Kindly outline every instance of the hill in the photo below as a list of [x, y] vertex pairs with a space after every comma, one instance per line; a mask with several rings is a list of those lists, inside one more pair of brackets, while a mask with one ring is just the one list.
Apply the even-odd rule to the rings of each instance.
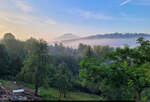
[[84, 37], [75, 39], [69, 40], [60, 41], [66, 46], [73, 47], [73, 48], [77, 48], [80, 43], [81, 43], [93, 46], [96, 45], [108, 45], [112, 47], [123, 47], [125, 45], [130, 45], [130, 47], [134, 47], [137, 46], [136, 40], [138, 39], [136, 38], [143, 37], [148, 40], [150, 40], [150, 34], [142, 33], [112, 33], [108, 34], [100, 34]]
[[64, 42], [69, 41], [83, 40], [89, 39], [87, 40], [92, 39], [102, 39], [106, 38], [113, 39], [128, 39], [132, 38], [145, 37], [150, 37], [150, 34], [142, 33], [124, 33], [126, 34], [122, 33], [112, 33], [108, 34], [99, 34], [85, 37], [75, 39], [69, 40], [64, 40]]
[[59, 41], [72, 40], [80, 38], [80, 37], [77, 36], [72, 34], [73, 33], [69, 33], [65, 34], [61, 36], [54, 39], [54, 41]]
[[126, 34], [120, 33], [112, 33], [110, 34], [96, 35], [83, 38], [81, 39], [96, 39], [109, 38], [115, 38], [115, 39], [117, 38], [122, 39], [120, 38], [125, 39], [128, 38], [126, 39], [132, 38], [145, 37], [150, 37], [150, 34], [140, 33], [124, 33]]

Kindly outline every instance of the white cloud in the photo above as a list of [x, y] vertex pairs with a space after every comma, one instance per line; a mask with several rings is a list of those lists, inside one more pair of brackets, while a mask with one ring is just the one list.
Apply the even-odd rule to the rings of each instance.
[[104, 20], [110, 20], [113, 18], [110, 16], [108, 16], [102, 13], [97, 13], [89, 11], [87, 11], [78, 9], [76, 10], [71, 10], [70, 12], [74, 11], [72, 12], [75, 13], [76, 13], [80, 16], [84, 17], [86, 19], [91, 19]]
[[8, 12], [2, 12], [1, 10], [0, 15], [0, 21], [2, 21], [10, 24], [25, 25], [23, 24], [33, 26], [50, 25], [52, 25], [56, 24], [56, 20], [55, 22], [53, 19], [47, 17], [41, 16], [35, 16], [26, 14], [22, 14], [13, 12], [14, 13]]
[[119, 5], [121, 6], [126, 5], [127, 4], [133, 0], [126, 0]]
[[16, 6], [20, 8], [22, 11], [27, 12], [32, 12], [33, 10], [34, 9], [30, 6], [29, 5], [27, 2], [18, 0], [16, 2]]
[[[56, 37], [56, 36], [61, 34], [70, 32], [75, 33], [73, 32], [78, 33], [82, 30], [83, 30], [82, 27], [78, 26], [75, 26], [71, 24], [62, 24], [58, 22], [58, 23], [54, 20], [49, 17], [42, 16], [38, 16], [30, 15], [27, 13], [9, 12], [1, 11], [0, 14], [0, 33], [2, 33], [11, 32], [15, 34], [17, 38], [22, 39], [26, 39], [32, 36], [38, 39], [38, 38], [42, 38], [48, 41], [52, 41], [50, 40]], [[1, 35], [0, 38], [2, 37]]]
[[48, 24], [54, 24], [52, 25], [56, 24], [56, 21], [52, 20], [53, 19], [48, 18], [46, 22]]
[[[1, 10], [0, 15], [0, 22], [1, 22], [0, 26], [1, 30], [11, 32], [15, 32], [18, 36], [18, 33], [20, 37], [21, 35], [19, 34], [25, 35], [23, 36], [30, 34], [35, 34], [36, 37], [43, 35], [41, 34], [46, 34], [50, 32], [54, 32], [58, 30], [57, 29], [59, 25], [56, 25], [56, 22], [50, 18], [42, 16], [37, 16], [39, 17], [35, 16], [26, 14], [22, 14], [13, 12], [14, 13], [8, 12], [2, 12]], [[2, 26], [4, 27], [1, 27]], [[4, 29], [5, 28], [7, 29]], [[40, 35], [37, 35], [38, 34]]]
[[2, 12], [1, 10], [0, 15], [0, 19], [5, 21], [9, 23], [18, 24], [25, 24], [30, 23], [36, 20], [38, 18], [30, 15], [16, 13], [14, 12], [15, 13], [7, 12]]

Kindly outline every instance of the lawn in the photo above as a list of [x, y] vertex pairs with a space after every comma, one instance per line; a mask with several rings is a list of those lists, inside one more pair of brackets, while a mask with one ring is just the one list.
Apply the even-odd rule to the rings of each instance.
[[[96, 95], [84, 93], [82, 92], [68, 92], [65, 98], [62, 96], [61, 95], [60, 100], [92, 100], [90, 101], [94, 100], [92, 101], [96, 100], [95, 101], [101, 100], [105, 100], [103, 98]], [[42, 97], [46, 100], [58, 100], [59, 98], [59, 91], [57, 89], [51, 88], [48, 89], [40, 88], [40, 96]]]

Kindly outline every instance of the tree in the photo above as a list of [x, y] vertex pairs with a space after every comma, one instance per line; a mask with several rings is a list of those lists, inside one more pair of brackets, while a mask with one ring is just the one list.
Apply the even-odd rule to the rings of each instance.
[[88, 45], [88, 46], [84, 48], [83, 53], [84, 57], [85, 56], [91, 57], [95, 55], [94, 54], [92, 47]]
[[88, 46], [86, 45], [85, 45], [81, 43], [80, 43], [78, 47], [78, 49], [80, 52], [84, 52], [82, 51]]
[[[115, 73], [112, 74], [112, 77], [110, 77], [113, 84], [114, 83], [115, 85], [124, 86], [128, 86], [128, 87], [133, 89], [135, 94], [134, 93], [136, 102], [141, 102], [141, 94], [144, 90], [145, 88], [149, 88], [150, 86], [150, 67], [150, 53], [149, 55], [150, 42], [148, 41], [146, 41], [142, 38], [140, 38], [137, 40], [139, 44], [140, 45], [136, 48], [130, 48], [126, 46], [127, 47], [122, 48], [118, 48], [109, 55], [106, 56], [110, 59], [111, 63], [109, 66]], [[114, 76], [117, 74], [119, 76]], [[118, 78], [120, 79], [115, 79]], [[118, 81], [115, 81], [116, 80]]]
[[36, 39], [31, 37], [30, 39], [26, 40], [24, 46], [25, 44], [25, 51], [27, 55], [32, 54], [34, 51], [35, 53], [37, 40]]
[[15, 36], [11, 33], [6, 33], [4, 36], [5, 41], [7, 39], [15, 39]]
[[[85, 56], [80, 63], [80, 67], [81, 67], [79, 75], [81, 79], [82, 85], [83, 85], [89, 88], [90, 87], [92, 86], [90, 85], [96, 85], [90, 90], [95, 90], [96, 87], [97, 89], [98, 90], [102, 92], [103, 90], [102, 90], [106, 84], [106, 79], [110, 78], [109, 77], [108, 74], [109, 76], [109, 70], [106, 65], [107, 64], [101, 63], [99, 59], [95, 57], [91, 57]], [[100, 93], [102, 94], [104, 93]]]
[[6, 50], [4, 45], [0, 44], [0, 78], [6, 78], [7, 76], [7, 79], [10, 74], [10, 72], [9, 69], [10, 71], [9, 66], [9, 59], [8, 54]]
[[95, 45], [92, 47], [89, 45], [85, 45], [81, 43], [80, 43], [78, 47], [78, 51], [83, 54], [81, 55], [84, 56], [95, 56], [99, 58], [101, 58], [102, 57], [104, 53], [113, 51], [113, 48], [108, 46]]
[[38, 95], [38, 88], [42, 85], [43, 85], [45, 78], [46, 80], [47, 74], [48, 64], [47, 60], [48, 56], [48, 47], [46, 42], [42, 40], [40, 40], [36, 42], [36, 50], [34, 50], [32, 54], [29, 54], [31, 55], [27, 57], [24, 62], [24, 65], [20, 74], [21, 77], [22, 75], [22, 79], [26, 80], [25, 81], [34, 83], [35, 87], [35, 95]]
[[72, 75], [78, 75], [79, 70], [80, 66], [78, 64], [80, 60], [79, 57], [67, 55], [65, 54], [61, 54], [63, 55], [53, 55], [49, 56], [51, 57], [51, 63], [57, 68], [58, 67], [60, 63], [64, 62], [67, 66], [69, 70], [74, 74]]
[[96, 45], [92, 47], [94, 48], [93, 49], [95, 56], [98, 56], [96, 57], [101, 58], [104, 54], [104, 53], [113, 51], [113, 48], [108, 46], [104, 46]]
[[8, 68], [9, 66], [9, 72], [8, 77], [10, 74], [11, 78], [10, 76], [11, 80], [13, 77], [13, 80], [20, 71], [23, 64], [23, 61], [26, 55], [25, 53], [24, 46], [24, 42], [19, 40], [15, 39], [15, 36], [14, 35], [10, 33], [6, 33], [4, 36], [3, 40], [2, 41], [2, 45], [4, 45], [6, 49], [6, 51], [8, 54], [9, 59], [9, 63]]
[[15, 36], [10, 33], [6, 33], [4, 36], [3, 41], [2, 39], [2, 44], [5, 46], [8, 53], [10, 57], [15, 59], [16, 58], [18, 57], [22, 59], [25, 57], [24, 42], [19, 40], [15, 39]]
[[[142, 38], [139, 38], [138, 40], [139, 46], [135, 48], [130, 48], [127, 46], [126, 46], [123, 48], [116, 48], [114, 51], [110, 52], [104, 56], [104, 60], [105, 59], [103, 63], [99, 61], [96, 57], [92, 56], [87, 56], [83, 58], [80, 64], [81, 67], [80, 72], [80, 77], [84, 83], [85, 82], [87, 84], [89, 82], [94, 84], [95, 82], [95, 87], [98, 87], [103, 94], [107, 89], [111, 90], [115, 89], [117, 91], [116, 95], [117, 95], [116, 99], [120, 99], [123, 95], [125, 91], [126, 92], [129, 91], [129, 95], [123, 98], [126, 99], [127, 97], [130, 99], [132, 99], [131, 94], [134, 94], [136, 102], [140, 102], [142, 100], [141, 98], [141, 94], [144, 90], [145, 88], [149, 88], [150, 84], [150, 67], [149, 69], [150, 63], [150, 56], [149, 52], [150, 46], [150, 41], [146, 41]], [[105, 64], [104, 65], [105, 60], [109, 61], [109, 63]], [[108, 97], [108, 99], [112, 99], [112, 97]], [[111, 94], [109, 93], [108, 93], [107, 96]], [[131, 95], [130, 97], [128, 96]]]
[[58, 70], [58, 71], [55, 77], [55, 81], [54, 81], [56, 89], [57, 87], [60, 93], [60, 97], [59, 95], [60, 98], [62, 93], [64, 96], [65, 97], [66, 97], [67, 91], [71, 89], [72, 85], [72, 74], [65, 63], [61, 63], [60, 65], [59, 63]]

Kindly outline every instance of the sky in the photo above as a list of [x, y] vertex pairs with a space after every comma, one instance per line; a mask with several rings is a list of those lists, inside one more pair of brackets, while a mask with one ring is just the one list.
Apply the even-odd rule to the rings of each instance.
[[150, 0], [0, 0], [0, 38], [2, 38], [4, 33], [10, 32], [14, 34], [18, 39], [24, 40], [32, 36], [36, 38], [42, 38], [49, 41], [65, 33], [72, 33], [79, 36], [85, 36], [99, 34], [118, 32], [124, 33], [129, 32], [133, 32], [131, 33], [137, 32], [150, 33]]

